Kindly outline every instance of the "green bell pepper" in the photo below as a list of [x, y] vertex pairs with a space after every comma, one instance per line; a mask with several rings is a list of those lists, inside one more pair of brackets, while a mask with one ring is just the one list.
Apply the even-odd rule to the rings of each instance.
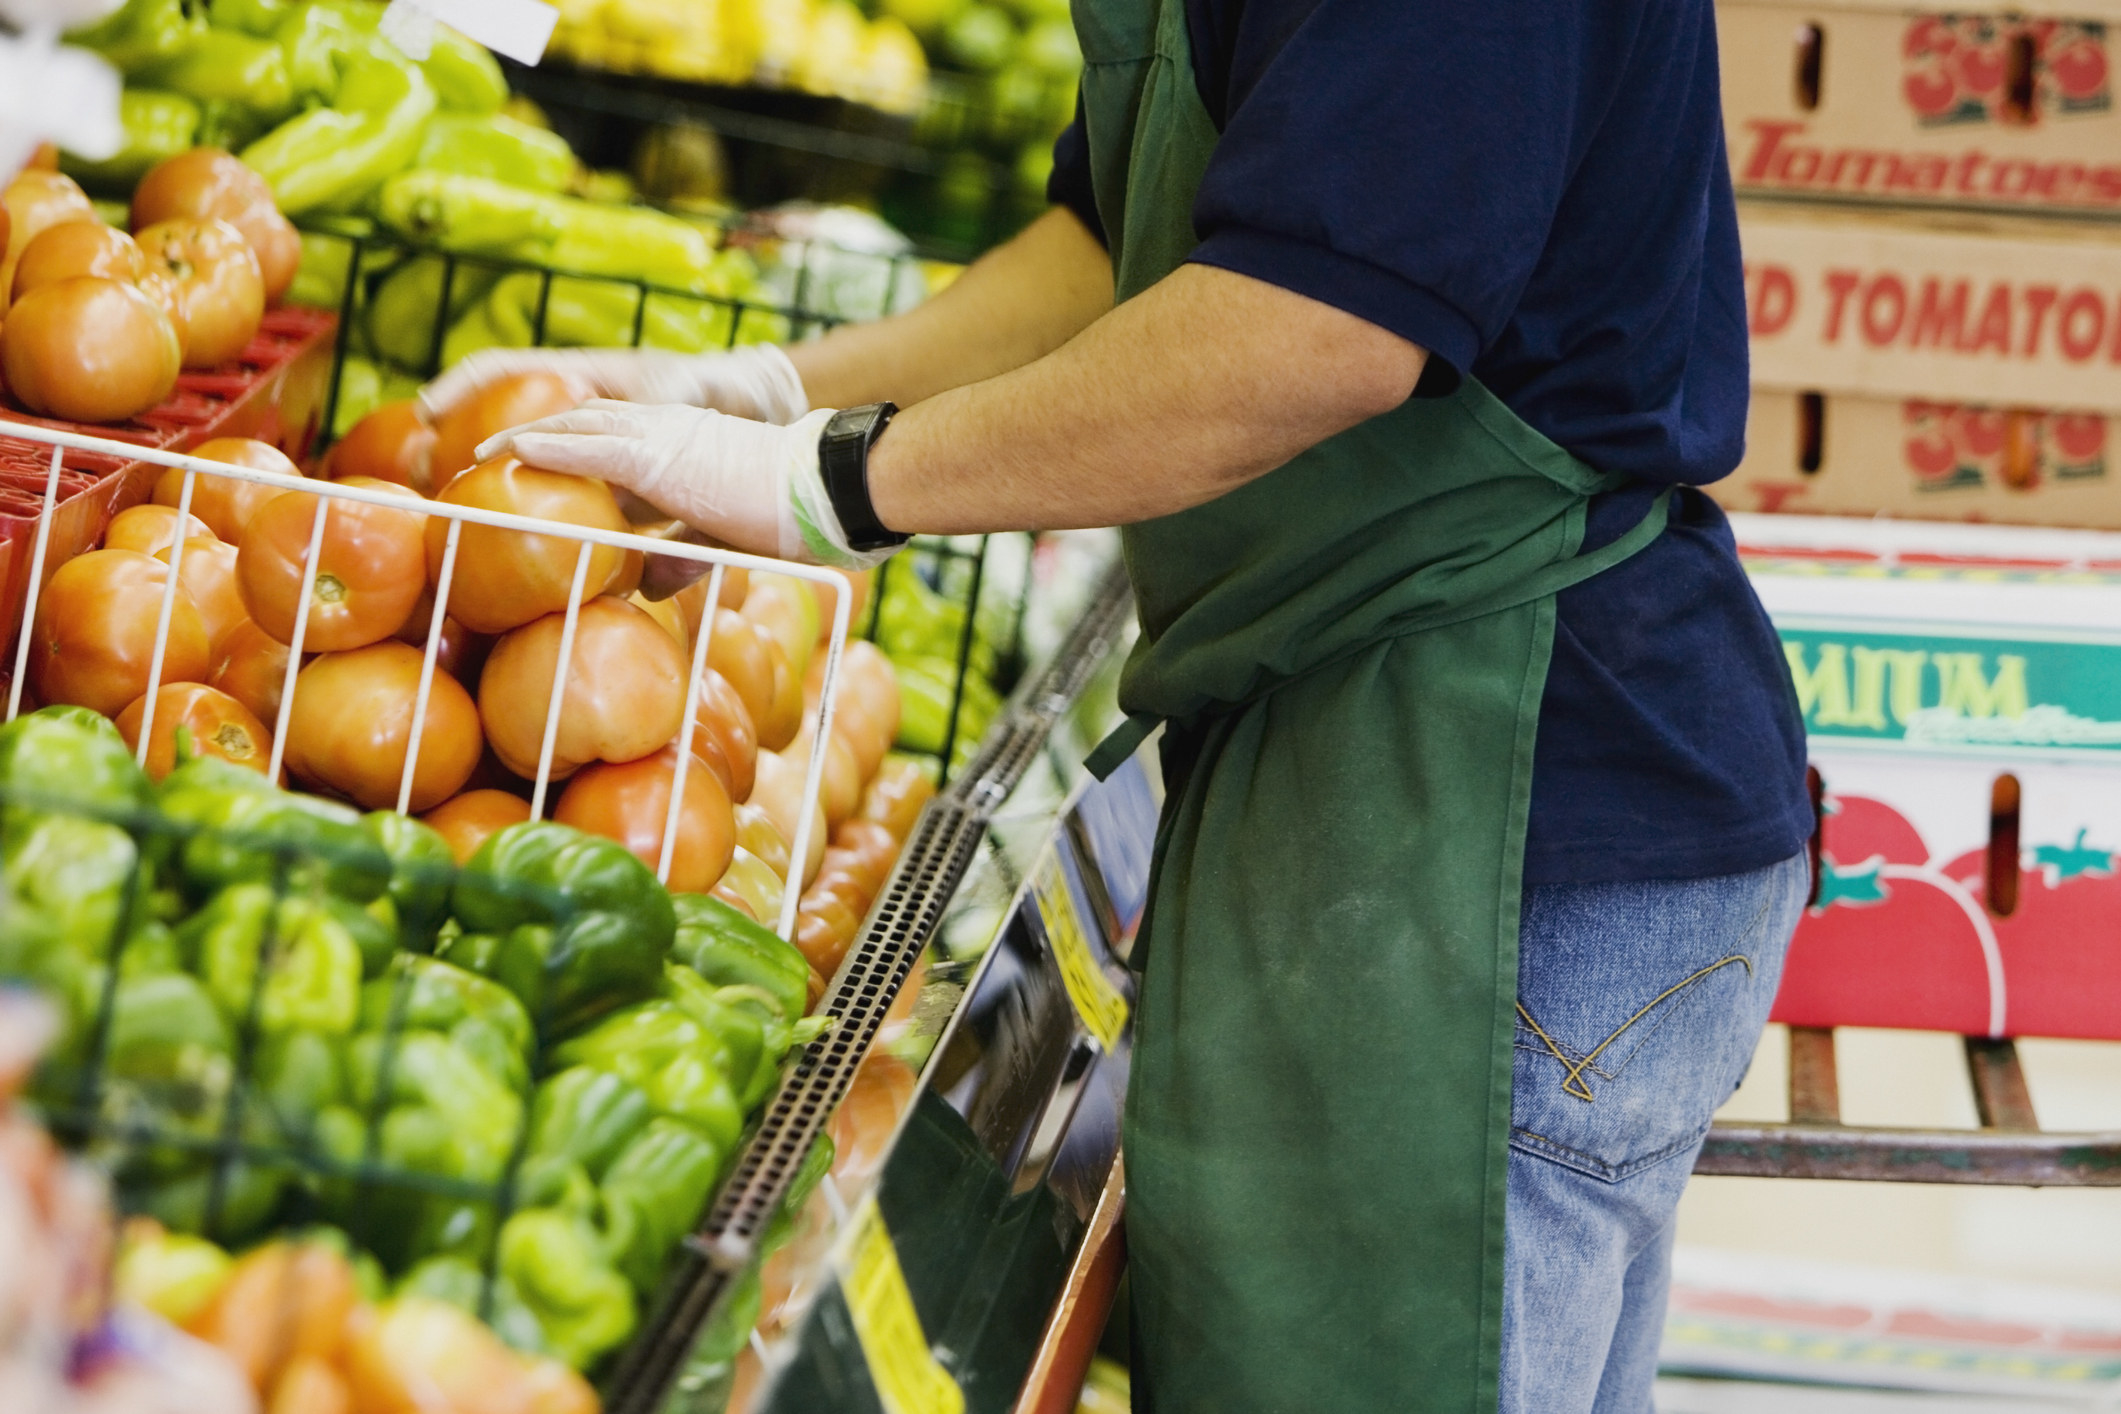
[[507, 1277], [495, 1276], [489, 1297], [488, 1284], [475, 1261], [459, 1256], [437, 1256], [420, 1261], [397, 1283], [393, 1296], [420, 1296], [443, 1301], [484, 1319], [500, 1338], [512, 1347], [537, 1355], [549, 1355], [540, 1323]]
[[312, 1139], [317, 1116], [345, 1099], [346, 1083], [343, 1037], [309, 1029], [293, 1029], [263, 1036], [251, 1058], [252, 1102], [263, 1108], [280, 1143], [308, 1144]]
[[95, 162], [61, 150], [61, 169], [92, 188], [131, 188], [151, 167], [194, 146], [201, 122], [200, 105], [181, 94], [128, 86], [120, 95], [120, 117], [125, 139], [118, 154]]
[[[551, 822], [525, 822], [499, 831], [484, 842], [459, 873], [453, 893], [454, 914], [469, 934], [499, 935], [505, 945], [470, 965], [515, 989], [545, 1034], [564, 1034], [609, 1011], [654, 994], [677, 925], [669, 895], [646, 866], [622, 845]], [[478, 955], [478, 948], [464, 947], [467, 959]]]
[[350, 209], [413, 160], [437, 103], [433, 91], [418, 69], [402, 61], [364, 55], [347, 63], [330, 108], [313, 109], [283, 124], [241, 152], [242, 159], [267, 180], [283, 213], [293, 215], [320, 209]]
[[641, 1089], [655, 1114], [689, 1121], [723, 1150], [733, 1149], [744, 1125], [744, 1111], [730, 1077], [731, 1064], [743, 1065], [746, 1080], [756, 1059], [733, 1050], [724, 1035], [677, 1003], [656, 1000], [624, 1009], [554, 1049], [551, 1060], [557, 1067], [584, 1066], [614, 1074]]
[[362, 949], [345, 921], [345, 906], [338, 901], [299, 895], [276, 900], [268, 884], [246, 883], [228, 886], [177, 930], [179, 944], [225, 1015], [238, 1023], [251, 1015], [264, 1035], [300, 1028], [335, 1034], [352, 1032], [360, 1014]]
[[[717, 1146], [695, 1127], [678, 1120], [659, 1118], [651, 1121], [612, 1162], [599, 1187], [608, 1225], [623, 1236], [609, 1251], [613, 1262], [643, 1296], [653, 1292], [671, 1249], [695, 1226], [731, 1151]], [[622, 1210], [629, 1215], [622, 1220], [614, 1216]]]
[[162, 814], [192, 832], [178, 852], [179, 876], [194, 898], [205, 898], [231, 883], [268, 882], [285, 872], [290, 887], [318, 886], [352, 902], [365, 903], [386, 893], [394, 872], [391, 857], [363, 827], [359, 813], [338, 803], [277, 790], [260, 774], [211, 757], [198, 757], [172, 770], [158, 789]]
[[391, 859], [393, 868], [387, 891], [404, 946], [418, 952], [431, 952], [437, 932], [448, 915], [450, 891], [455, 877], [455, 858], [445, 839], [429, 825], [395, 812], [378, 810], [362, 816], [362, 828]]
[[787, 1052], [793, 1032], [791, 1026], [779, 1016], [777, 1000], [769, 993], [749, 987], [717, 988], [686, 967], [673, 963], [666, 965], [664, 997], [713, 1033], [723, 1050], [719, 1060], [742, 1109], [748, 1113], [770, 1091], [778, 1076], [780, 1061]]
[[[639, 1087], [615, 1073], [585, 1065], [564, 1069], [541, 1082], [533, 1102], [530, 1139], [525, 1158], [525, 1191], [535, 1188], [533, 1174], [556, 1165], [577, 1165], [593, 1180], [601, 1177], [608, 1165], [653, 1116], [649, 1099]], [[549, 1196], [527, 1200], [533, 1204], [553, 1201]]]
[[609, 1264], [599, 1235], [592, 1223], [570, 1212], [552, 1208], [533, 1208], [514, 1214], [502, 1228], [498, 1248], [498, 1273], [511, 1283], [540, 1324], [546, 1347], [558, 1358], [579, 1370], [628, 1339], [637, 1321], [634, 1293], [625, 1277]]
[[734, 907], [708, 894], [680, 893], [672, 897], [679, 924], [671, 955], [709, 982], [721, 986], [756, 987], [772, 997], [783, 1020], [793, 1022], [807, 1013], [809, 966], [799, 950]]
[[209, 27], [203, 11], [180, 0], [127, 0], [120, 8], [94, 25], [71, 33], [68, 41], [99, 53], [128, 76], [181, 55], [205, 38]]
[[439, 959], [412, 954], [400, 954], [388, 975], [370, 982], [363, 988], [360, 1025], [363, 1032], [382, 1032], [393, 1026], [441, 1033], [514, 1093], [527, 1093], [535, 1038], [528, 1014], [513, 994], [493, 981]]
[[133, 839], [120, 827], [58, 813], [39, 820], [18, 822], [6, 832], [5, 864], [0, 866], [0, 907], [6, 911], [6, 928], [0, 930], [0, 974], [35, 980], [60, 957], [96, 962], [112, 955], [140, 856]]
[[571, 147], [555, 133], [496, 113], [463, 114], [440, 112], [430, 123], [413, 169], [479, 177], [537, 191], [556, 192], [564, 188], [574, 173], [575, 161]]
[[19, 717], [0, 728], [0, 797], [9, 802], [3, 819], [9, 824], [48, 808], [78, 809], [93, 813], [127, 812], [146, 803], [151, 793], [147, 778], [112, 722], [87, 708], [54, 705]]
[[268, 124], [291, 113], [295, 102], [285, 50], [277, 41], [227, 29], [210, 29], [182, 51], [145, 69], [140, 77], [150, 86], [185, 95], [202, 103], [215, 102], [237, 106]]
[[484, 47], [445, 25], [438, 25], [429, 57], [421, 66], [444, 111], [477, 115], [496, 113], [510, 97], [507, 82], [499, 63]]

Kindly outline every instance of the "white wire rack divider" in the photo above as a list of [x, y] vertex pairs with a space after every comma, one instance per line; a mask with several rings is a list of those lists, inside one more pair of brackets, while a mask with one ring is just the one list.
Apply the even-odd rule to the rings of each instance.
[[[579, 542], [533, 788], [531, 818], [543, 816], [592, 548], [597, 546], [690, 560], [710, 566], [706, 605], [694, 643], [657, 873], [667, 883], [676, 843], [700, 696], [723, 577], [730, 568], [781, 574], [833, 588], [832, 609], [813, 743], [828, 741], [838, 673], [850, 622], [850, 599], [845, 580], [833, 570], [734, 551], [434, 501], [422, 501], [417, 512], [448, 521], [397, 799], [401, 813], [409, 806], [462, 528], [467, 523]], [[268, 779], [279, 780], [322, 542], [332, 505], [340, 500], [408, 510], [404, 493], [290, 476], [32, 424], [0, 421], [0, 438], [51, 446], [50, 466], [31, 554], [31, 563], [5, 719], [18, 715], [58, 494], [63, 450], [90, 451], [182, 470], [177, 525], [189, 515], [198, 476], [215, 476], [315, 495], [318, 499], [303, 567], [300, 598], [273, 736]], [[136, 752], [144, 764], [150, 745], [186, 538], [176, 535], [170, 544]], [[793, 941], [800, 890], [800, 861], [807, 860], [826, 752], [815, 744], [807, 760], [802, 810], [790, 848], [790, 870], [775, 931]]]

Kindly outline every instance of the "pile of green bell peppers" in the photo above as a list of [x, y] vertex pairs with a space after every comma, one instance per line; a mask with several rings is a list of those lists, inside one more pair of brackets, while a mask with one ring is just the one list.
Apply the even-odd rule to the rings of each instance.
[[260, 775], [212, 758], [189, 758], [152, 786], [111, 723], [79, 708], [44, 708], [0, 729], [1, 979], [32, 981], [62, 998], [69, 1033], [34, 1093], [102, 1138], [126, 1202], [179, 1230], [241, 1243], [287, 1221], [322, 1216], [345, 1229], [409, 1290], [474, 1308], [510, 1341], [588, 1367], [630, 1336], [672, 1250], [696, 1222], [788, 1054], [824, 1024], [806, 1017], [808, 968], [798, 951], [718, 899], [670, 895], [622, 845], [538, 821], [499, 831], [459, 870], [440, 836], [420, 822], [278, 790]]

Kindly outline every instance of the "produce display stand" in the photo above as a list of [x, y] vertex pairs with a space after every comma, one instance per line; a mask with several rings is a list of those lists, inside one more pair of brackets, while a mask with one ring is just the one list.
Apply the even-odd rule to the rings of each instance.
[[1104, 784], [1087, 781], [1079, 762], [1114, 714], [1092, 685], [1109, 681], [1131, 625], [1131, 598], [1115, 564], [1051, 662], [1022, 686], [973, 765], [934, 803], [836, 979], [826, 1008], [837, 1024], [792, 1070], [690, 1252], [695, 1271], [664, 1328], [700, 1330], [759, 1256], [759, 1239], [803, 1157], [846, 1095], [888, 1012], [911, 1020], [887, 1048], [920, 1076], [879, 1152], [871, 1183], [845, 1190], [829, 1177], [812, 1197], [790, 1265], [793, 1286], [808, 1290], [771, 1341], [754, 1336], [743, 1404], [731, 1404], [727, 1367], [691, 1360], [679, 1343], [637, 1346], [610, 1395], [614, 1413], [908, 1408], [906, 1379], [948, 1386], [967, 1411], [1014, 1408], [1072, 1268], [1095, 1233], [1099, 1252], [1112, 1230], [1119, 1115], [1126, 1082], [1132, 984], [1123, 962], [1143, 905], [1158, 804], [1155, 773], [1136, 757]]

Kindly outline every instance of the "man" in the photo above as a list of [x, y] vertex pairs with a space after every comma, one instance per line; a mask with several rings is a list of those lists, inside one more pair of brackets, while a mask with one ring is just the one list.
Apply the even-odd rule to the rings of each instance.
[[1057, 148], [1052, 210], [918, 311], [792, 348], [697, 359], [613, 352], [487, 355], [437, 383], [430, 408], [528, 359], [618, 399], [516, 430], [481, 450], [609, 480], [738, 547], [851, 565], [887, 552], [907, 533], [1122, 524], [1144, 632], [1121, 687], [1130, 725], [1100, 753], [1106, 765], [1160, 722], [1168, 793], [1148, 919], [1125, 1136], [1140, 1408], [1164, 1411], [1626, 1411], [1649, 1408], [1677, 1200], [1712, 1111], [1743, 1075], [1807, 889], [1802, 737], [1776, 638], [1746, 584], [1724, 519], [1696, 490], [1739, 460], [1747, 392], [1740, 262], [1720, 122], [1710, 0], [1444, 6], [1373, 0], [1078, 0], [1083, 106]]

